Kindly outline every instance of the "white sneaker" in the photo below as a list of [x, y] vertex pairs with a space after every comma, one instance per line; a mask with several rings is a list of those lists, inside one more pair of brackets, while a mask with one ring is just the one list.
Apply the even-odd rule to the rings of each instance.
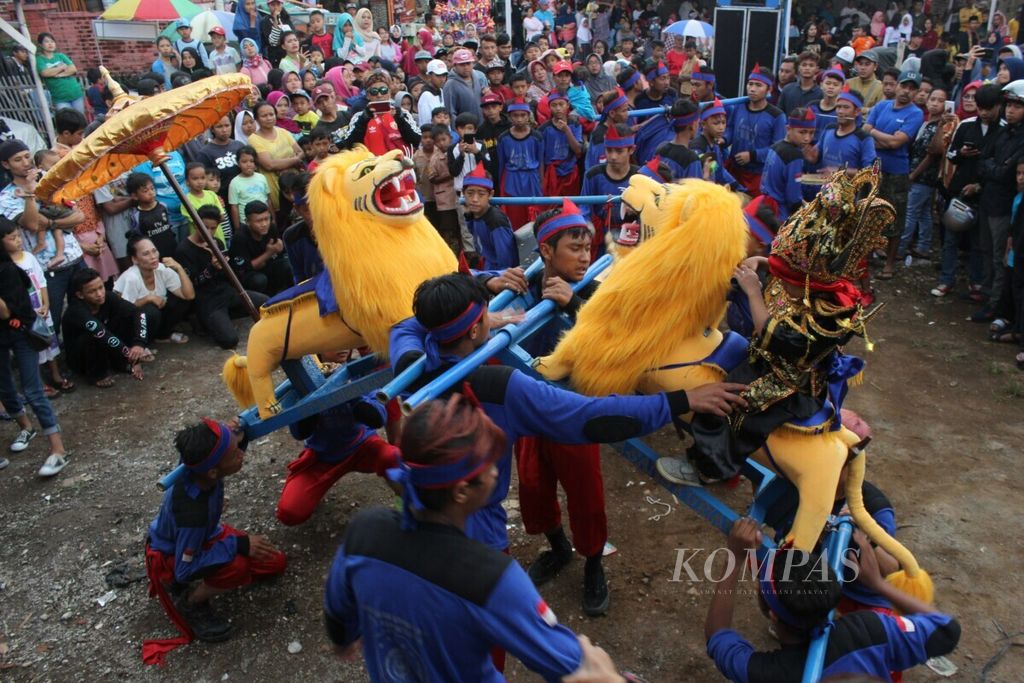
[[31, 429], [27, 430], [23, 429], [19, 433], [15, 440], [10, 444], [10, 451], [15, 452], [23, 452], [28, 446], [30, 441], [36, 436], [37, 432]]
[[44, 463], [37, 473], [41, 477], [51, 477], [61, 472], [67, 463], [65, 456], [60, 454], [51, 454]]
[[659, 474], [665, 479], [673, 483], [687, 486], [700, 487], [702, 484], [697, 472], [689, 462], [681, 458], [663, 457], [656, 460], [656, 468]]

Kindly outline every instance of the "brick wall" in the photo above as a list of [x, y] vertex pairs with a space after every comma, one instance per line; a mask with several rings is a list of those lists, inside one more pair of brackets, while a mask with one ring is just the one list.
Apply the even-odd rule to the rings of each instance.
[[[114, 75], [134, 75], [149, 70], [157, 51], [153, 42], [98, 40], [93, 35], [92, 22], [99, 14], [90, 12], [61, 12], [57, 3], [32, 3], [24, 6], [26, 21], [33, 40], [38, 33], [48, 31], [54, 35], [59, 51], [68, 55], [80, 71], [102, 64]], [[3, 2], [0, 6], [0, 13], [8, 20], [15, 20], [13, 5], [9, 2]]]

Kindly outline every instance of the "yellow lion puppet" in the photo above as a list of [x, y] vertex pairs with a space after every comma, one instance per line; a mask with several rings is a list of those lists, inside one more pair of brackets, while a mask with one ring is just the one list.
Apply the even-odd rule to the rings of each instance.
[[[674, 185], [662, 185], [642, 175], [634, 175], [622, 196], [625, 207], [639, 214], [641, 241], [636, 247], [618, 252], [615, 267], [578, 315], [576, 325], [568, 331], [550, 356], [537, 360], [537, 371], [550, 380], [569, 378], [574, 389], [592, 395], [686, 389], [723, 380], [728, 370], [718, 365], [714, 353], [724, 339], [717, 327], [726, 310], [726, 296], [734, 269], [746, 254], [748, 234], [739, 199], [726, 189], [704, 181], [690, 179]], [[849, 430], [805, 429], [786, 425], [771, 433], [765, 446], [751, 457], [790, 480], [798, 488], [800, 505], [787, 540], [803, 551], [815, 547], [831, 509], [842, 469], [859, 438]], [[862, 452], [851, 461], [846, 489], [848, 505], [858, 526], [876, 543], [899, 560], [903, 570], [889, 577], [893, 584], [930, 602], [933, 585], [909, 551], [878, 526], [864, 508], [861, 492], [866, 455]]]
[[334, 155], [320, 165], [309, 184], [308, 199], [313, 219], [313, 232], [332, 283], [339, 311], [321, 316], [315, 291], [307, 291], [263, 307], [261, 320], [250, 330], [246, 357], [234, 356], [224, 364], [223, 379], [242, 408], [256, 403], [261, 419], [279, 412], [271, 376], [283, 359], [298, 359], [305, 355], [355, 348], [368, 344], [376, 353], [387, 356], [390, 327], [411, 315], [414, 291], [422, 281], [457, 270], [456, 257], [426, 218], [416, 191], [412, 161], [397, 150], [378, 157], [360, 145], [353, 150]]

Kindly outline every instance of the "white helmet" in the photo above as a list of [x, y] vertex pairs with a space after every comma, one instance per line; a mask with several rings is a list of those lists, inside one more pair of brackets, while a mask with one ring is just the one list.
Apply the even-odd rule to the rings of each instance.
[[1020, 79], [1009, 83], [1002, 89], [1005, 101], [1009, 102], [1011, 101], [1024, 103], [1024, 79]]

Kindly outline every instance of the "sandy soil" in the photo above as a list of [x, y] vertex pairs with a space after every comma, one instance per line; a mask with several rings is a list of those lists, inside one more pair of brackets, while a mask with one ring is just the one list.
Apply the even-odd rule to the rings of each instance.
[[[267, 535], [290, 555], [287, 576], [275, 583], [256, 586], [221, 599], [221, 608], [237, 625], [234, 640], [215, 646], [196, 644], [173, 653], [164, 669], [142, 667], [139, 648], [144, 637], [167, 637], [175, 633], [156, 602], [147, 597], [145, 580], [115, 590], [116, 597], [101, 608], [96, 601], [110, 590], [104, 577], [118, 565], [141, 570], [144, 532], [161, 502], [154, 482], [174, 461], [172, 433], [201, 414], [228, 416], [235, 409], [216, 376], [225, 354], [199, 338], [184, 347], [163, 347], [142, 384], [121, 376], [116, 387], [105, 391], [85, 387], [55, 401], [73, 458], [61, 476], [45, 482], [34, 476], [47, 451], [40, 437], [0, 475], [0, 681], [136, 680], [359, 681], [367, 678], [360, 665], [333, 660], [322, 630], [321, 606], [323, 579], [348, 518], [360, 508], [394, 501], [378, 480], [366, 475], [350, 475], [330, 492], [313, 518], [301, 528], [285, 529], [272, 517], [287, 462], [301, 449], [284, 433], [254, 443], [244, 471], [228, 483], [227, 523]], [[889, 304], [870, 330], [878, 348], [869, 356], [868, 381], [847, 400], [875, 426], [868, 475], [895, 503], [901, 536], [936, 580], [939, 608], [957, 615], [964, 625], [961, 646], [950, 658], [960, 668], [953, 680], [978, 680], [983, 665], [1000, 650], [1002, 634], [1024, 631], [1019, 568], [1024, 557], [1018, 531], [1024, 524], [1020, 495], [1024, 480], [1019, 464], [1024, 376], [1014, 367], [1011, 347], [984, 342], [983, 327], [964, 321], [971, 308], [963, 300], [935, 301], [926, 293], [935, 276], [929, 267], [913, 267], [879, 289]], [[612, 544], [619, 549], [606, 563], [612, 591], [612, 610], [606, 618], [586, 619], [580, 607], [582, 561], [575, 562], [543, 593], [563, 623], [592, 637], [611, 652], [617, 663], [656, 681], [720, 681], [703, 648], [702, 624], [708, 601], [703, 585], [671, 581], [676, 548], [717, 548], [724, 538], [608, 448], [604, 462]], [[762, 647], [772, 645], [752, 598], [739, 601], [738, 627]], [[988, 681], [1024, 681], [1021, 648], [1012, 648], [988, 674]], [[541, 543], [513, 528], [511, 553], [525, 565], [541, 550]], [[719, 492], [737, 510], [749, 502], [748, 487]], [[679, 447], [670, 429], [650, 439], [663, 452]], [[922, 666], [906, 675], [905, 681], [936, 681], [938, 676]], [[509, 666], [511, 680], [533, 680], [521, 665]], [[301, 654], [287, 654], [292, 640], [303, 644]], [[647, 503], [647, 495], [673, 505], [668, 515], [666, 505]], [[514, 491], [508, 505], [517, 519]], [[1, 427], [13, 439], [13, 423]]]

